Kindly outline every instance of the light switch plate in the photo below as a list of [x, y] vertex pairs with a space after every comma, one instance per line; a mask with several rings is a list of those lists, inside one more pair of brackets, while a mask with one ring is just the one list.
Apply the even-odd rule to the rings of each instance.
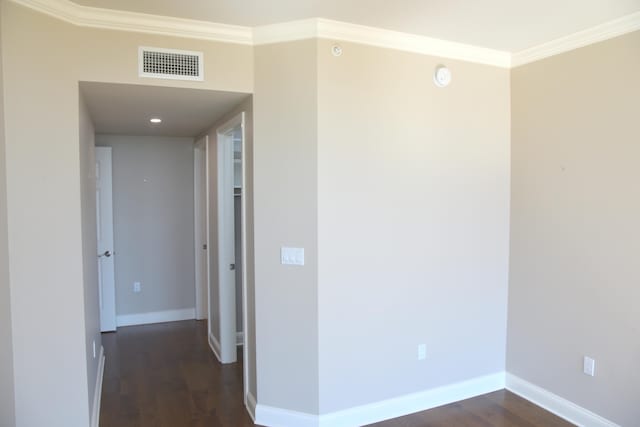
[[304, 266], [304, 248], [300, 248], [282, 247], [281, 250], [281, 264], [286, 265], [293, 265]]
[[595, 360], [589, 357], [585, 356], [584, 358], [583, 365], [583, 373], [589, 376], [595, 376]]
[[419, 344], [418, 347], [418, 360], [425, 360], [426, 358], [426, 344]]

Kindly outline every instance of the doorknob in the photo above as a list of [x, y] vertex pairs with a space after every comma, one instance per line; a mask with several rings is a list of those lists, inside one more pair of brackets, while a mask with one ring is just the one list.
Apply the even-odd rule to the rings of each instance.
[[235, 264], [231, 264], [229, 265], [230, 269], [231, 270], [235, 270]]
[[111, 257], [112, 253], [108, 250], [106, 251], [102, 254], [98, 255], [100, 257]]

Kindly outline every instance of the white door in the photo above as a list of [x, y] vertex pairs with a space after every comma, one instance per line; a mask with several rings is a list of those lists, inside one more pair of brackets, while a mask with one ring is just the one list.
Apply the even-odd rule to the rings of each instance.
[[112, 187], [112, 147], [96, 147], [96, 203], [98, 272], [100, 315], [101, 332], [116, 331], [115, 280], [114, 261]]
[[209, 273], [207, 252], [208, 250], [208, 197], [207, 182], [208, 184], [207, 171], [207, 151], [208, 136], [196, 141], [194, 148], [194, 218], [195, 264], [196, 308], [196, 319], [200, 320], [208, 318], [208, 302], [209, 298], [208, 293]]
[[218, 269], [220, 328], [220, 358], [222, 363], [233, 363], [237, 361], [236, 297], [235, 246], [234, 177], [234, 129], [244, 128], [244, 114], [242, 113], [234, 118], [218, 129], [217, 136], [217, 179], [218, 186], [217, 191], [218, 222], [217, 226], [218, 236]]

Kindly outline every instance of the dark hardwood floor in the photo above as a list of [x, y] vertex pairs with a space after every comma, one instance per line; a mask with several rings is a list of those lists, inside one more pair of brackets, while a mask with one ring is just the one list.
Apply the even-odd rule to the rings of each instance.
[[[237, 352], [241, 363], [220, 366], [208, 347], [205, 322], [185, 321], [151, 325], [119, 328], [117, 333], [102, 334], [106, 358], [100, 418], [100, 427], [247, 427], [253, 424], [244, 407], [243, 401], [241, 351]], [[572, 425], [507, 391], [499, 391], [485, 395], [400, 418], [371, 425], [378, 427], [563, 427]]]
[[243, 398], [242, 364], [224, 365], [218, 364], [207, 343], [206, 321], [185, 321], [150, 325], [120, 328], [117, 333], [102, 334], [106, 358], [99, 427], [246, 427], [254, 425], [244, 407]]
[[370, 427], [508, 427], [568, 427], [574, 425], [562, 419], [506, 390], [495, 392], [403, 417], [370, 425]]

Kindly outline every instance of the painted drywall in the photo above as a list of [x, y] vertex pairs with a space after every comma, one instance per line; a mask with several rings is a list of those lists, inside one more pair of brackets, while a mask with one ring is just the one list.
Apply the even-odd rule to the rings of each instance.
[[[243, 192], [246, 202], [246, 251], [247, 263], [246, 267], [247, 275], [247, 323], [244, 327], [245, 340], [250, 350], [246, 362], [248, 366], [248, 385], [249, 391], [253, 397], [257, 397], [256, 362], [256, 341], [255, 324], [255, 304], [254, 239], [254, 209], [253, 204], [254, 190], [253, 167], [254, 151], [253, 98], [250, 96], [211, 127], [207, 134], [209, 139], [208, 164], [211, 168], [209, 172], [209, 220], [210, 242], [217, 242], [217, 175], [213, 166], [217, 164], [217, 129], [242, 112], [245, 114], [245, 155], [246, 181], [244, 185]], [[218, 280], [211, 280], [210, 305], [210, 326], [212, 335], [220, 342], [220, 314], [217, 308], [219, 297]], [[218, 277], [218, 262], [215, 250], [209, 250], [210, 278]], [[236, 313], [242, 313], [241, 300], [237, 300]]]
[[[318, 289], [320, 372], [320, 414], [328, 413], [503, 371], [505, 362], [509, 210], [510, 107], [509, 70], [342, 42], [343, 54], [339, 58], [331, 54], [331, 41], [318, 41]], [[446, 63], [454, 78], [449, 88], [437, 88], [430, 77], [437, 64]], [[427, 360], [417, 361], [417, 345], [426, 344]]]
[[[112, 147], [115, 272], [116, 290], [116, 315], [127, 315], [195, 308], [195, 280], [193, 190], [193, 138], [156, 137], [97, 135], [96, 145]], [[133, 293], [133, 282], [141, 282], [141, 292]]]
[[[89, 414], [78, 405], [87, 401], [89, 390], [87, 367], [81, 216], [81, 204], [78, 81], [142, 84], [244, 92], [251, 93], [253, 86], [253, 55], [251, 47], [189, 39], [76, 27], [10, 2], [3, 2], [1, 29], [4, 85], [9, 263], [13, 336], [21, 338], [13, 341], [14, 359], [16, 424], [20, 427], [87, 427]], [[139, 45], [203, 51], [205, 59], [205, 82], [189, 82], [143, 79], [137, 76], [137, 51]], [[86, 310], [98, 310], [97, 305]]]
[[[640, 293], [637, 255], [640, 251], [640, 198], [638, 161], [640, 157], [638, 107], [640, 96], [640, 31], [517, 68], [512, 71], [512, 216], [507, 370], [511, 373], [590, 410], [622, 426], [636, 425], [640, 419], [640, 371], [637, 366], [640, 355]], [[582, 374], [582, 362], [585, 355], [596, 359], [596, 377]]]
[[[13, 348], [10, 298], [9, 267], [7, 236], [6, 179], [5, 148], [4, 113], [4, 95], [2, 65], [2, 55], [0, 51], [0, 343], [3, 343], [0, 347], [0, 427], [11, 427], [15, 426], [14, 405]], [[0, 19], [0, 48], [2, 45], [2, 23]], [[4, 6], [4, 2], [0, 2], [0, 17]]]
[[[317, 60], [315, 39], [255, 47], [254, 119], [255, 133], [254, 150], [255, 270], [256, 326], [257, 338], [258, 400], [260, 404], [314, 414], [318, 412], [318, 392], [317, 227]], [[280, 249], [284, 246], [305, 248], [305, 266], [280, 265]]]
[[100, 311], [95, 309], [99, 303], [97, 244], [96, 185], [95, 138], [95, 132], [93, 123], [82, 95], [79, 96], [79, 135], [80, 169], [81, 203], [83, 275], [85, 343], [87, 367], [87, 383], [89, 414], [92, 414], [98, 367], [100, 360], [101, 339], [100, 328]]

